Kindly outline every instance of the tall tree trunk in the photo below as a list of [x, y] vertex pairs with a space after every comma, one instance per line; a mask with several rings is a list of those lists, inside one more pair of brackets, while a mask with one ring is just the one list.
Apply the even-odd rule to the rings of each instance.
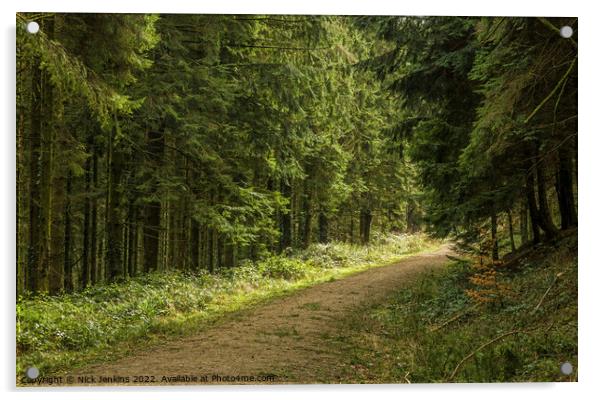
[[[106, 268], [105, 263], [106, 255], [105, 251], [106, 243], [106, 235], [102, 235], [99, 242], [98, 247], [97, 271], [96, 280], [98, 282], [106, 282], [106, 274], [105, 272]], [[106, 216], [103, 215], [103, 220], [107, 221], [106, 220]], [[106, 228], [106, 223], [105, 226]]]
[[138, 217], [139, 213], [139, 209], [136, 209], [136, 218], [134, 236], [134, 247], [135, 245], [133, 256], [133, 268], [134, 276], [139, 274], [140, 269], [139, 266], [140, 241], [140, 225]]
[[492, 251], [491, 256], [493, 261], [499, 261], [499, 250], [498, 246], [497, 227], [497, 215], [498, 214], [494, 213], [491, 216], [491, 233], [492, 247]]
[[538, 159], [535, 164], [537, 177], [537, 190], [539, 209], [539, 219], [540, 225], [545, 234], [548, 238], [552, 238], [557, 234], [557, 230], [552, 221], [548, 206], [546, 188], [545, 175], [541, 160]]
[[[84, 200], [82, 236], [82, 268], [80, 284], [82, 289], [84, 289], [90, 284], [90, 276], [91, 270], [90, 266], [91, 240], [91, 226], [91, 192], [90, 194], [91, 185], [92, 165], [91, 156], [85, 161], [84, 186], [85, 195]], [[89, 152], [92, 146], [90, 138], [88, 144], [88, 150]]]
[[217, 254], [216, 258], [217, 264], [217, 268], [220, 269], [223, 267], [224, 261], [223, 263], [224, 249], [224, 241], [223, 236], [221, 233], [217, 233]]
[[301, 190], [299, 189], [300, 185], [296, 184], [293, 187], [293, 193], [291, 197], [294, 204], [294, 206], [291, 211], [292, 211], [292, 225], [291, 229], [292, 233], [292, 241], [291, 245], [294, 247], [300, 247], [301, 229], [302, 224], [301, 221]]
[[303, 204], [304, 221], [303, 226], [303, 234], [302, 239], [303, 247], [306, 248], [310, 245], [311, 241], [312, 233], [312, 221], [313, 217], [311, 207], [311, 197], [310, 193], [305, 193]]
[[208, 235], [208, 225], [200, 225], [200, 236], [199, 240], [200, 244], [199, 255], [199, 267], [207, 267], [207, 250], [209, 238]]
[[349, 239], [350, 243], [354, 243], [354, 228], [355, 216], [353, 211], [354, 210], [350, 211], [350, 215], [349, 234]]
[[[49, 268], [48, 288], [51, 295], [59, 294], [63, 289], [68, 290], [64, 285], [66, 280], [65, 267], [67, 252], [65, 240], [66, 218], [66, 190], [70, 183], [62, 160], [65, 155], [62, 149], [62, 144], [58, 137], [57, 132], [53, 127], [52, 117], [47, 116], [48, 120], [46, 131], [48, 139], [45, 146], [48, 157], [45, 168], [45, 181], [49, 182], [45, 188], [45, 202], [47, 206], [50, 231], [48, 235], [49, 243]], [[57, 119], [60, 119], [60, 112], [56, 110], [58, 115]]]
[[523, 202], [521, 202], [520, 213], [520, 228], [521, 242], [521, 246], [523, 246], [527, 243], [529, 239], [528, 230], [528, 210], [527, 205]]
[[90, 282], [92, 285], [98, 282], [99, 278], [98, 265], [98, 244], [97, 246], [98, 238], [98, 213], [97, 196], [95, 192], [98, 187], [98, 157], [97, 148], [95, 145], [92, 150], [92, 187], [93, 195], [91, 200], [90, 231], [90, 259], [89, 263], [90, 267]]
[[[25, 155], [26, 147], [24, 135], [25, 135], [25, 117], [28, 111], [26, 106], [22, 104], [26, 85], [23, 74], [19, 74], [17, 78], [17, 112], [16, 165], [16, 226], [17, 286], [17, 295], [22, 294], [27, 286], [27, 276], [26, 251], [27, 239], [25, 235], [27, 227], [27, 220], [23, 213], [24, 205], [27, 200], [27, 192], [24, 187], [25, 177], [24, 169], [26, 168], [25, 163]], [[17, 70], [25, 69], [25, 63], [18, 53], [17, 56]]]
[[511, 251], [514, 252], [516, 251], [516, 247], [514, 237], [513, 221], [512, 216], [511, 210], [508, 210], [507, 213], [508, 220], [509, 234], [511, 247]]
[[566, 229], [572, 227], [577, 226], [577, 216], [573, 191], [573, 162], [569, 150], [561, 146], [558, 150], [559, 163], [556, 183], [559, 208], [561, 217], [561, 228]]
[[200, 265], [199, 260], [200, 224], [199, 223], [194, 217], [191, 221], [191, 244], [190, 242], [191, 258], [192, 268], [195, 270], [199, 270]]
[[165, 269], [170, 269], [176, 265], [176, 253], [177, 237], [175, 229], [176, 227], [176, 220], [178, 215], [177, 204], [177, 200], [171, 201], [170, 199], [168, 209], [167, 207], [168, 213], [167, 224], [168, 232], [167, 239], [169, 250], [167, 253], [167, 259], [164, 265]]
[[283, 196], [289, 200], [289, 210], [281, 212], [281, 216], [280, 229], [281, 233], [280, 242], [280, 252], [281, 252], [292, 245], [292, 232], [291, 219], [293, 207], [293, 201], [291, 193], [291, 186], [285, 181], [281, 179], [281, 192]]
[[[28, 261], [29, 290], [36, 292], [48, 289], [55, 294], [55, 288], [62, 285], [62, 275], [58, 277], [54, 275], [50, 277], [53, 285], [49, 287], [49, 270], [51, 261], [52, 229], [52, 172], [52, 153], [54, 125], [53, 94], [53, 89], [49, 72], [43, 71], [40, 58], [35, 55], [32, 65], [31, 117], [30, 136], [30, 229]], [[42, 21], [42, 29], [50, 40], [54, 38], [54, 15]], [[60, 285], [54, 283], [60, 278]], [[60, 254], [54, 256], [62, 256], [62, 248]]]
[[406, 231], [409, 233], [414, 233], [417, 231], [416, 214], [415, 216], [416, 210], [416, 206], [413, 201], [414, 200], [409, 199], [406, 204]]
[[128, 206], [128, 235], [127, 239], [128, 243], [127, 260], [127, 268], [128, 276], [131, 277], [135, 276], [137, 267], [136, 263], [137, 255], [137, 208], [134, 204], [134, 200], [130, 198]]
[[185, 196], [183, 198], [184, 204], [182, 204], [182, 209], [183, 211], [181, 215], [180, 228], [179, 251], [180, 264], [183, 269], [190, 269], [190, 264], [189, 249], [191, 241], [190, 235], [190, 221], [191, 219], [189, 207], [192, 199]]
[[159, 249], [159, 240], [161, 224], [161, 220], [160, 216], [161, 210], [161, 206], [159, 201], [153, 201], [145, 205], [144, 217], [145, 217], [143, 229], [144, 257], [144, 271], [147, 272], [155, 271], [158, 269]]
[[535, 244], [540, 242], [541, 238], [539, 228], [540, 225], [539, 220], [539, 214], [537, 209], [535, 193], [535, 189], [534, 176], [532, 171], [531, 173], [527, 173], [526, 180], [526, 190], [527, 200], [529, 211], [533, 236], [533, 241]]
[[74, 288], [73, 281], [72, 261], [71, 252], [72, 234], [71, 229], [72, 225], [71, 218], [71, 199], [70, 199], [72, 191], [72, 175], [69, 170], [66, 180], [66, 192], [64, 210], [64, 286], [64, 290], [68, 293], [72, 292]]
[[329, 222], [327, 217], [323, 211], [319, 212], [318, 223], [319, 229], [318, 233], [319, 237], [319, 242], [322, 243], [327, 243], [328, 241], [328, 234]]
[[[55, 118], [55, 113], [61, 110], [55, 110], [54, 90], [49, 73], [44, 72], [42, 77], [43, 81], [42, 90], [42, 144], [41, 177], [42, 208], [45, 215], [44, 219], [49, 226], [46, 230], [45, 245], [47, 258], [43, 268], [44, 276], [40, 279], [47, 282], [48, 292], [53, 295], [61, 292], [63, 288], [64, 270], [64, 228], [63, 221], [65, 180], [63, 171], [57, 171], [64, 165], [55, 161], [56, 153], [60, 153], [60, 146], [57, 142], [57, 133], [55, 127], [56, 121], [61, 118]], [[54, 39], [54, 16], [44, 21], [44, 30], [50, 39]]]
[[[144, 212], [143, 242], [144, 244], [144, 271], [147, 272], [158, 270], [161, 221], [161, 203], [159, 199], [157, 191], [158, 187], [157, 181], [155, 176], [150, 175], [146, 177], [151, 181], [150, 190], [150, 194], [155, 197], [145, 205]], [[162, 165], [164, 154], [164, 143], [165, 139], [162, 129], [155, 131], [149, 131], [147, 137], [147, 151], [151, 163], [157, 168]]]
[[231, 243], [226, 243], [224, 247], [224, 266], [227, 268], [231, 268], [235, 266], [235, 253], [234, 255], [235, 248], [233, 244]]
[[123, 153], [119, 150], [114, 142], [114, 138], [117, 133], [117, 119], [115, 115], [115, 125], [111, 134], [108, 146], [109, 148], [109, 176], [107, 192], [106, 221], [106, 277], [110, 283], [119, 279], [123, 276], [123, 262], [122, 258], [123, 252], [121, 206], [120, 208], [121, 196], [120, 186], [123, 169]]
[[214, 272], [215, 261], [214, 259], [215, 251], [215, 229], [211, 228], [208, 231], [208, 247], [207, 245], [208, 254], [207, 263], [210, 274]]
[[370, 235], [372, 219], [372, 215], [371, 210], [367, 209], [362, 209], [360, 216], [360, 222], [361, 238], [362, 244], [368, 244], [370, 240]]
[[42, 125], [42, 75], [39, 57], [35, 57], [32, 67], [30, 123], [29, 170], [29, 240], [27, 266], [27, 288], [33, 292], [39, 291], [43, 284], [42, 280], [44, 274], [42, 270], [45, 266], [46, 258], [46, 250], [43, 240], [46, 235], [47, 223], [43, 220], [44, 214], [42, 209], [41, 186], [41, 163], [42, 151], [41, 147]]

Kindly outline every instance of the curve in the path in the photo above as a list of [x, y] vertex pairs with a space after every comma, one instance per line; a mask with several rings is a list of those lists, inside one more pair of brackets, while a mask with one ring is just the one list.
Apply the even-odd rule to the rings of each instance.
[[170, 377], [172, 384], [187, 383], [183, 376], [195, 376], [199, 379], [207, 378], [210, 383], [216, 383], [214, 376], [259, 376], [276, 375], [275, 383], [338, 382], [337, 368], [341, 358], [329, 339], [337, 336], [337, 329], [342, 319], [365, 304], [378, 302], [422, 273], [445, 266], [450, 249], [445, 245], [437, 251], [413, 256], [391, 265], [370, 269], [343, 279], [317, 285], [250, 310], [238, 318], [219, 323], [196, 335], [170, 341], [143, 352], [106, 364], [92, 366], [72, 373], [78, 375], [118, 377], [130, 377], [130, 385], [135, 376], [153, 376], [156, 384], [164, 383], [163, 377]]

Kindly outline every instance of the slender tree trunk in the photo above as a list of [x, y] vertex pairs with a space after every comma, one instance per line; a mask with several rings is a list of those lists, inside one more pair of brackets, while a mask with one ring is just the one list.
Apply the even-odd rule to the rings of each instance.
[[408, 200], [406, 204], [406, 231], [409, 233], [414, 233], [418, 230], [417, 229], [415, 218], [415, 205], [412, 200]]
[[[64, 154], [61, 148], [61, 144], [56, 131], [53, 127], [52, 117], [48, 116], [47, 126], [45, 129], [47, 133], [47, 140], [45, 146], [45, 151], [48, 155], [43, 171], [45, 171], [45, 181], [49, 182], [44, 189], [45, 193], [45, 204], [47, 204], [49, 226], [50, 230], [48, 236], [49, 250], [49, 266], [48, 288], [51, 295], [59, 294], [63, 289], [68, 290], [64, 285], [67, 279], [65, 268], [67, 252], [65, 240], [66, 234], [66, 189], [70, 184], [64, 165], [61, 161]], [[59, 115], [56, 119], [60, 119], [60, 112]]]
[[291, 186], [283, 180], [281, 182], [281, 192], [283, 196], [289, 200], [289, 210], [281, 212], [281, 217], [280, 228], [281, 232], [280, 245], [280, 252], [281, 252], [292, 245], [292, 230], [291, 221], [292, 209], [293, 201], [291, 191]]
[[[49, 73], [41, 69], [41, 59], [35, 55], [32, 65], [32, 72], [30, 144], [30, 230], [28, 257], [28, 275], [30, 279], [28, 289], [34, 292], [39, 292], [47, 289], [54, 293], [56, 288], [62, 285], [62, 274], [59, 278], [54, 274], [50, 277], [52, 285], [50, 285], [48, 272], [52, 261], [50, 252], [52, 248], [52, 195], [53, 185], [51, 181], [53, 164], [52, 160], [54, 124], [53, 95], [53, 89]], [[42, 28], [50, 40], [54, 37], [54, 16], [42, 21]], [[62, 255], [62, 248], [59, 253], [57, 257]], [[60, 279], [60, 285], [55, 283]], [[62, 273], [62, 263], [60, 269]]]
[[294, 206], [291, 211], [292, 211], [292, 217], [293, 217], [291, 230], [292, 232], [292, 241], [291, 245], [294, 247], [299, 247], [300, 243], [300, 228], [302, 224], [301, 221], [301, 197], [298, 182], [293, 187], [292, 199]]
[[123, 274], [122, 278], [127, 279], [128, 275], [128, 261], [130, 252], [129, 243], [130, 222], [129, 208], [129, 204], [125, 210], [124, 222], [121, 228], [122, 253], [121, 257], [122, 263], [120, 270]]
[[68, 293], [72, 292], [74, 288], [73, 281], [73, 276], [71, 250], [72, 236], [71, 207], [72, 179], [72, 172], [68, 172], [66, 180], [66, 192], [64, 210], [64, 286], [64, 290]]
[[144, 214], [145, 218], [143, 230], [144, 254], [144, 271], [147, 272], [155, 271], [158, 269], [159, 249], [159, 236], [161, 224], [160, 212], [161, 208], [160, 202], [154, 201], [145, 206], [145, 210]]
[[364, 227], [365, 223], [365, 219], [364, 215], [363, 210], [360, 210], [359, 219], [359, 235], [360, 243], [364, 244], [363, 243], [364, 233], [365, 229]]
[[363, 209], [361, 212], [360, 218], [361, 240], [364, 245], [368, 244], [370, 240], [370, 235], [372, 219], [372, 215], [371, 210], [367, 209]]
[[134, 204], [134, 200], [130, 199], [128, 207], [128, 234], [127, 241], [128, 239], [127, 266], [128, 276], [132, 277], [136, 275], [137, 242], [136, 238], [137, 226], [137, 209]]
[[577, 216], [573, 191], [573, 171], [572, 158], [569, 151], [561, 147], [558, 151], [559, 165], [556, 184], [559, 208], [561, 216], [561, 228], [566, 229], [572, 227], [577, 226]]
[[215, 261], [214, 259], [215, 249], [215, 229], [211, 228], [210, 227], [208, 234], [209, 239], [208, 244], [208, 259], [207, 263], [209, 270], [210, 274], [214, 272]]
[[354, 243], [354, 228], [355, 216], [353, 210], [350, 213], [349, 235], [349, 239], [350, 243]]
[[508, 210], [507, 213], [508, 220], [509, 234], [511, 247], [511, 251], [514, 252], [516, 251], [516, 247], [514, 238], [514, 234], [513, 223], [512, 214], [510, 210]]
[[135, 215], [136, 219], [134, 225], [133, 241], [133, 245], [134, 245], [132, 258], [133, 270], [133, 276], [138, 275], [139, 271], [139, 253], [140, 249], [139, 242], [139, 238], [140, 226], [138, 217], [139, 213], [139, 209], [137, 207]]
[[230, 243], [226, 243], [224, 246], [224, 266], [227, 268], [231, 268], [235, 266], [235, 264], [234, 245]]
[[535, 186], [533, 173], [528, 173], [526, 177], [526, 188], [527, 200], [529, 211], [533, 236], [533, 241], [535, 244], [540, 242], [541, 238], [539, 230], [539, 214], [537, 209], [535, 193], [534, 184]]
[[[96, 282], [102, 282], [106, 281], [106, 272], [105, 274], [106, 266], [105, 268], [106, 263], [105, 261], [106, 257], [105, 253], [106, 241], [106, 235], [102, 235], [99, 242], [98, 249], [97, 275]], [[103, 214], [103, 219], [106, 220], [106, 218]], [[106, 228], [106, 223], [105, 226]]]
[[[16, 226], [17, 286], [17, 295], [23, 294], [27, 286], [27, 273], [26, 254], [27, 239], [26, 234], [27, 224], [27, 220], [23, 214], [24, 206], [27, 200], [27, 192], [25, 189], [25, 154], [26, 148], [24, 134], [25, 136], [25, 117], [28, 111], [27, 107], [23, 103], [23, 99], [27, 84], [24, 74], [18, 74], [17, 79], [17, 112], [16, 165]], [[25, 69], [25, 63], [19, 53], [17, 53], [17, 70]], [[28, 78], [31, 74], [25, 74]]]
[[328, 238], [329, 222], [327, 217], [324, 212], [320, 211], [318, 218], [319, 232], [318, 230], [319, 242], [322, 243], [326, 243], [328, 242]]
[[499, 261], [499, 250], [498, 246], [497, 227], [497, 215], [498, 214], [494, 213], [491, 216], [491, 231], [492, 249], [492, 253], [491, 253], [493, 262], [498, 261]]
[[207, 225], [200, 225], [200, 236], [199, 243], [200, 241], [199, 258], [199, 267], [207, 268], [207, 250], [209, 238], [208, 237], [208, 229]]
[[166, 238], [166, 243], [168, 247], [164, 264], [165, 270], [170, 269], [175, 265], [176, 241], [177, 237], [176, 235], [175, 228], [176, 226], [175, 221], [177, 217], [177, 205], [176, 201], [168, 200], [168, 205], [166, 208], [167, 215], [166, 218], [167, 223], [166, 224], [167, 231]]
[[221, 233], [217, 233], [217, 254], [216, 258], [217, 264], [217, 268], [220, 269], [223, 267], [224, 263], [223, 258], [224, 260], [224, 243], [223, 236]]
[[[85, 193], [83, 215], [83, 226], [82, 231], [83, 235], [82, 240], [82, 269], [80, 285], [83, 290], [90, 284], [90, 275], [91, 271], [90, 264], [91, 240], [90, 236], [91, 224], [91, 195], [90, 191], [91, 185], [92, 165], [91, 156], [85, 161], [84, 188]], [[92, 147], [90, 138], [88, 144], [88, 151]]]
[[191, 221], [191, 242], [190, 244], [192, 269], [199, 270], [200, 265], [199, 262], [199, 252], [200, 230], [200, 224], [194, 217]]
[[[98, 282], [99, 278], [98, 265], [98, 247], [97, 242], [98, 234], [97, 236], [98, 228], [98, 216], [97, 197], [94, 192], [91, 202], [90, 228], [90, 259], [89, 263], [90, 267], [90, 282], [92, 285]], [[92, 191], [95, 192], [98, 186], [98, 159], [97, 148], [95, 145], [92, 150]]]
[[304, 219], [303, 228], [303, 247], [306, 248], [310, 245], [311, 241], [312, 233], [312, 221], [313, 217], [311, 207], [311, 197], [310, 193], [306, 193], [303, 204]]
[[[109, 143], [109, 176], [107, 196], [106, 219], [107, 232], [106, 239], [106, 277], [110, 283], [119, 279], [123, 276], [123, 262], [122, 258], [123, 252], [121, 207], [120, 209], [121, 199], [120, 185], [123, 169], [123, 153], [117, 149], [113, 139], [117, 132], [116, 125], [113, 129]], [[115, 118], [115, 124], [117, 124], [116, 116]]]
[[[61, 112], [55, 109], [54, 91], [49, 72], [44, 72], [42, 76], [43, 81], [42, 90], [42, 140], [41, 177], [42, 208], [45, 215], [44, 219], [48, 225], [45, 234], [45, 253], [47, 258], [42, 269], [44, 275], [40, 280], [45, 282], [49, 293], [53, 295], [61, 292], [63, 288], [64, 272], [64, 227], [63, 222], [65, 180], [63, 171], [58, 171], [62, 164], [55, 161], [56, 153], [60, 153], [60, 145], [57, 141], [57, 133], [55, 127], [56, 122], [61, 118], [55, 118], [55, 112]], [[50, 40], [54, 38], [54, 16], [43, 22], [43, 27]]]
[[190, 269], [190, 253], [189, 249], [191, 241], [190, 235], [190, 222], [191, 218], [190, 213], [189, 206], [192, 200], [192, 199], [185, 195], [183, 198], [182, 210], [183, 210], [181, 217], [180, 228], [179, 255], [181, 267], [184, 269]]
[[539, 219], [540, 225], [545, 234], [548, 238], [552, 238], [557, 234], [557, 230], [552, 221], [548, 206], [544, 170], [540, 160], [536, 163], [537, 185], [537, 190], [539, 209]]
[[[150, 192], [154, 199], [145, 205], [144, 214], [143, 243], [144, 241], [144, 271], [147, 272], [158, 270], [161, 222], [161, 203], [159, 199], [157, 191], [158, 187], [157, 181], [155, 176], [150, 175], [146, 178], [151, 181]], [[149, 131], [147, 137], [147, 151], [151, 162], [157, 168], [162, 165], [164, 155], [165, 141], [164, 135], [161, 129], [157, 131]]]
[[521, 246], [523, 246], [527, 243], [529, 239], [528, 230], [528, 210], [527, 205], [522, 202], [520, 209], [520, 228], [521, 242]]
[[42, 151], [41, 147], [42, 123], [42, 75], [39, 57], [35, 57], [32, 66], [30, 128], [29, 146], [30, 150], [29, 159], [29, 174], [30, 178], [29, 185], [29, 239], [27, 269], [27, 288], [34, 293], [42, 288], [42, 280], [45, 258], [45, 249], [43, 239], [46, 235], [47, 223], [43, 219], [44, 215], [41, 206], [41, 159]]

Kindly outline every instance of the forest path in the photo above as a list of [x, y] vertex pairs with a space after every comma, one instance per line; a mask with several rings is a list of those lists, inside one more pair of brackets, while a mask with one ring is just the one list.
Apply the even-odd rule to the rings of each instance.
[[[395, 264], [373, 268], [339, 280], [319, 284], [244, 312], [216, 324], [197, 334], [158, 345], [141, 352], [107, 364], [96, 365], [77, 371], [73, 371], [72, 375], [114, 376], [129, 377], [129, 384], [133, 384], [134, 376], [152, 376], [156, 384], [166, 383], [162, 377], [187, 376], [207, 377], [209, 383], [218, 383], [211, 378], [215, 375], [226, 376], [263, 376], [271, 374], [276, 376], [274, 383], [316, 383], [339, 382], [342, 356], [332, 342], [340, 335], [338, 331], [341, 320], [364, 305], [378, 302], [424, 273], [444, 266], [451, 251], [445, 244], [436, 251], [409, 257]], [[171, 382], [180, 384], [187, 382]]]

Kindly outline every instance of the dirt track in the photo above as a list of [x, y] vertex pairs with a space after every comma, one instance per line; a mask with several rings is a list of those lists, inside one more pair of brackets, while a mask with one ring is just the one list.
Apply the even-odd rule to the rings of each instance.
[[[194, 375], [199, 383], [217, 383], [214, 376], [257, 376], [275, 375], [274, 383], [324, 383], [341, 381], [338, 373], [342, 358], [331, 340], [337, 337], [341, 320], [367, 303], [377, 302], [424, 272], [442, 267], [447, 261], [448, 248], [445, 246], [435, 252], [413, 256], [395, 264], [371, 269], [343, 279], [317, 285], [250, 310], [236, 318], [219, 323], [196, 335], [174, 340], [108, 364], [92, 366], [82, 370], [73, 371], [71, 375], [91, 375], [96, 381], [89, 384], [108, 384], [98, 382], [98, 376], [119, 377], [128, 377], [128, 384], [137, 384], [134, 377], [141, 376], [144, 385], [152, 382], [158, 384], [165, 383], [164, 377], [173, 379], [170, 384], [196, 383], [184, 381]], [[122, 378], [113, 378], [114, 383], [118, 383]], [[272, 383], [269, 379], [258, 383]]]

